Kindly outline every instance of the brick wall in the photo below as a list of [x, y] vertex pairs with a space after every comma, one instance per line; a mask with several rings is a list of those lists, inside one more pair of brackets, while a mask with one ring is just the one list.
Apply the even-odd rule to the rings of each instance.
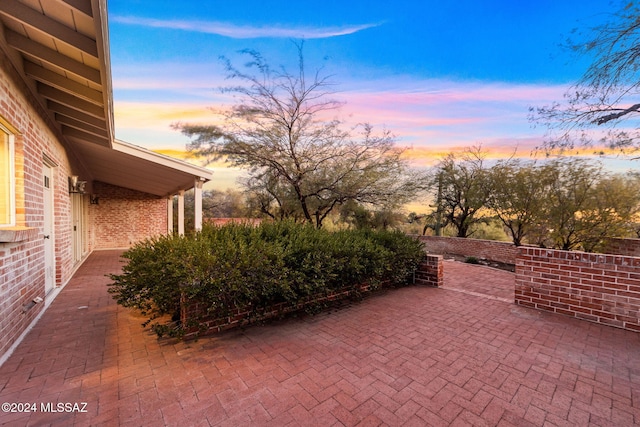
[[[346, 289], [342, 291], [335, 291], [327, 295], [308, 300], [298, 304], [280, 303], [270, 306], [254, 320], [265, 320], [303, 309], [310, 304], [343, 300], [350, 297], [356, 291], [362, 294], [373, 292], [369, 285], [362, 285], [351, 289]], [[254, 307], [234, 308], [229, 315], [221, 318], [206, 318], [203, 322], [203, 330], [199, 331], [197, 326], [187, 331], [184, 338], [189, 339], [203, 333], [217, 332], [236, 327], [247, 322], [258, 314], [253, 311]], [[419, 265], [415, 275], [415, 284], [437, 287], [442, 286], [444, 277], [443, 270], [443, 257], [439, 255], [427, 255], [425, 261]], [[202, 310], [197, 303], [189, 303], [183, 295], [180, 304], [180, 315], [182, 324], [188, 324], [191, 318], [197, 317], [197, 313]], [[389, 285], [382, 284], [382, 288]]]
[[443, 265], [443, 257], [440, 255], [431, 255], [427, 254], [426, 259], [422, 264], [420, 264], [415, 274], [415, 283], [418, 285], [422, 285], [440, 287], [443, 285], [444, 274]]
[[54, 230], [53, 234], [56, 257], [56, 285], [60, 286], [68, 281], [73, 271], [71, 245], [71, 231], [69, 225], [70, 203], [66, 180], [72, 168], [66, 151], [59, 141], [58, 135], [39, 105], [32, 97], [6, 57], [0, 49], [0, 115], [7, 124], [18, 132], [15, 136], [15, 158], [16, 226], [32, 228], [30, 232], [25, 233], [27, 237], [15, 242], [0, 242], [0, 359], [43, 309], [43, 304], [31, 305], [31, 301], [36, 297], [44, 298], [44, 252], [43, 237], [44, 211], [42, 181], [43, 159], [48, 158], [56, 165], [53, 169]]
[[89, 213], [92, 223], [90, 227], [92, 234], [90, 239], [95, 249], [104, 249], [127, 248], [139, 241], [154, 235], [166, 234], [167, 228], [167, 200], [164, 198], [100, 182], [93, 182], [93, 192], [99, 199], [98, 205], [90, 205]]
[[609, 254], [614, 254], [639, 257], [640, 255], [640, 239], [618, 238], [609, 238], [602, 252]]
[[429, 236], [419, 236], [419, 240], [424, 242], [426, 250], [430, 253], [448, 255], [446, 254], [463, 256], [467, 257], [472, 256], [481, 259], [509, 264], [515, 264], [516, 256], [518, 252], [517, 247], [511, 243], [495, 241], [465, 238]]
[[640, 332], [640, 258], [634, 257], [520, 247], [516, 262], [516, 279], [515, 302], [520, 305], [567, 315], [581, 319]]

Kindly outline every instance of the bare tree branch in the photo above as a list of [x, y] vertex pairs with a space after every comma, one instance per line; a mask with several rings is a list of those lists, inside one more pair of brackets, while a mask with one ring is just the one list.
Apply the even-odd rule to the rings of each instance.
[[334, 92], [330, 76], [322, 76], [319, 70], [310, 75], [306, 73], [301, 44], [297, 44], [298, 54], [298, 67], [295, 73], [289, 73], [283, 68], [274, 71], [258, 52], [247, 50], [242, 52], [250, 57], [243, 70], [238, 68], [224, 57], [229, 79], [239, 80], [242, 84], [221, 89], [237, 96], [239, 102], [222, 114], [225, 120], [222, 126], [206, 126], [178, 124], [174, 126], [192, 139], [187, 149], [209, 160], [223, 158], [235, 165], [249, 170], [250, 178], [246, 184], [247, 190], [254, 193], [262, 210], [272, 218], [299, 217], [319, 227], [335, 208], [349, 201], [376, 204], [399, 203], [410, 195], [411, 187], [405, 178], [407, 163], [402, 158], [402, 150], [395, 148], [395, 138], [388, 132], [374, 133], [371, 125], [365, 124], [351, 131], [344, 129], [344, 124], [338, 119], [325, 119], [328, 112], [336, 112], [343, 104], [331, 98]]

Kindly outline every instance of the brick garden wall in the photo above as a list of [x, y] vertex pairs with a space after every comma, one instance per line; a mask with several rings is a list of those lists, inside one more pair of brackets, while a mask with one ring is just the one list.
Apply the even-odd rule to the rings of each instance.
[[472, 256], [481, 259], [509, 264], [515, 264], [516, 256], [518, 252], [517, 247], [511, 243], [495, 241], [465, 238], [430, 236], [419, 236], [419, 240], [424, 242], [426, 250], [430, 253], [447, 255], [447, 254], [463, 256], [467, 257]]
[[167, 199], [161, 197], [100, 182], [93, 182], [93, 192], [99, 199], [99, 205], [90, 205], [90, 217], [92, 221], [90, 240], [96, 249], [104, 249], [127, 248], [139, 241], [154, 235], [167, 234]]
[[427, 254], [426, 259], [418, 268], [415, 274], [415, 284], [428, 286], [439, 287], [443, 285], [444, 276], [443, 257], [440, 255], [433, 255]]
[[607, 242], [604, 249], [601, 251], [604, 253], [611, 254], [615, 254], [627, 256], [631, 256], [640, 257], [640, 239], [618, 238], [610, 238]]
[[[309, 304], [343, 300], [353, 294], [353, 289], [341, 291], [336, 291], [331, 294], [295, 305], [287, 303], [281, 303], [268, 307], [256, 320], [264, 320], [274, 318], [290, 312], [299, 311]], [[443, 257], [439, 255], [427, 255], [425, 260], [418, 268], [415, 275], [415, 284], [438, 287], [443, 285]], [[205, 334], [222, 331], [236, 327], [245, 323], [252, 317], [252, 311], [248, 308], [237, 308], [232, 310], [229, 316], [221, 318], [210, 318], [203, 322], [206, 326], [200, 333]], [[188, 324], [190, 318], [194, 317], [200, 309], [197, 304], [190, 304], [183, 298], [180, 305], [182, 324]], [[194, 338], [199, 334], [196, 327], [185, 334], [183, 338], [188, 339]], [[363, 285], [357, 288], [357, 292], [364, 294], [371, 292], [369, 285]]]
[[54, 238], [56, 258], [55, 282], [57, 286], [65, 284], [71, 277], [73, 270], [70, 219], [70, 201], [67, 184], [67, 179], [72, 169], [68, 154], [59, 142], [58, 135], [39, 105], [31, 96], [5, 55], [0, 51], [0, 116], [11, 127], [17, 130], [14, 140], [15, 156], [16, 226], [31, 228], [24, 237], [12, 242], [0, 242], [0, 359], [43, 309], [43, 304], [38, 304], [24, 310], [35, 297], [44, 297], [44, 253], [43, 236], [44, 212], [42, 183], [43, 161], [45, 156], [57, 165], [53, 168]]
[[640, 258], [634, 257], [543, 249], [527, 247], [520, 247], [516, 263], [516, 279], [515, 304], [562, 314], [585, 320], [640, 332]]

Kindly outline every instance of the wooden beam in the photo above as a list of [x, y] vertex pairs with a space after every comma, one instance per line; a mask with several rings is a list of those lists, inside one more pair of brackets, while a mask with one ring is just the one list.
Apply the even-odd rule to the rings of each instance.
[[104, 108], [88, 102], [68, 93], [42, 83], [38, 83], [37, 88], [39, 94], [45, 98], [57, 102], [95, 117], [104, 119]]
[[8, 45], [23, 53], [82, 78], [89, 80], [97, 84], [102, 84], [100, 71], [63, 55], [13, 31], [6, 29], [5, 34]]
[[110, 140], [84, 131], [66, 126], [62, 125], [62, 132], [64, 136], [70, 137], [90, 142], [95, 143], [102, 146], [110, 147]]
[[80, 0], [60, 0], [75, 9], [81, 12], [90, 17], [93, 17], [93, 13], [90, 1]]
[[106, 121], [102, 118], [98, 118], [87, 114], [83, 112], [48, 99], [47, 104], [47, 108], [55, 113], [56, 113], [56, 120], [58, 116], [65, 116], [97, 127], [106, 129]]
[[24, 60], [24, 67], [25, 73], [36, 80], [58, 89], [72, 94], [80, 98], [97, 105], [103, 106], [104, 101], [102, 92], [95, 90], [55, 72], [40, 66], [32, 62]]
[[22, 24], [82, 51], [82, 52], [92, 56], [98, 59], [98, 51], [96, 41], [59, 22], [54, 20], [34, 9], [16, 0], [2, 0], [0, 3], [0, 13], [18, 21]]
[[56, 114], [56, 120], [62, 125], [68, 126], [68, 127], [84, 131], [93, 135], [99, 136], [103, 138], [108, 139], [109, 135], [106, 129], [93, 126], [85, 122], [80, 121], [69, 117]]

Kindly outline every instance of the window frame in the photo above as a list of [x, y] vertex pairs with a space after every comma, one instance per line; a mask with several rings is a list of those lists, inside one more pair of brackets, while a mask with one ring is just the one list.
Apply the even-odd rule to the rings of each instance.
[[[3, 212], [0, 223], [0, 227], [14, 227], [16, 224], [16, 210], [15, 165], [15, 134], [6, 126], [0, 120], [0, 132], [6, 135], [6, 138], [8, 142], [8, 161], [9, 167], [7, 171], [2, 173], [8, 174], [9, 193], [8, 196], [8, 213], [9, 223], [2, 222], [5, 216]], [[3, 148], [1, 155], [6, 151]]]

